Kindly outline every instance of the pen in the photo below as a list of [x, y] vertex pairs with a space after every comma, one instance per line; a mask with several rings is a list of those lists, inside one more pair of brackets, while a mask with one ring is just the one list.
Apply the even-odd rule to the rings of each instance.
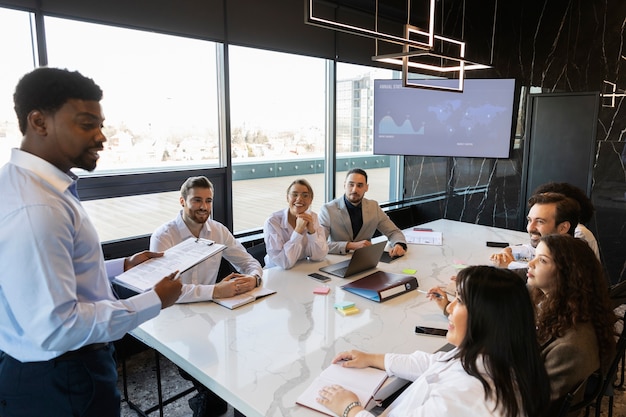
[[431, 293], [420, 289], [417, 289], [417, 291], [424, 294], [436, 296], [434, 297], [438, 298], [442, 298], [442, 295], [438, 293], [434, 292]]
[[[208, 245], [206, 246], [211, 246], [216, 242], [208, 240], [206, 244]], [[198, 242], [202, 243], [201, 238], [196, 238], [195, 243], [200, 243]]]
[[413, 231], [431, 232], [434, 230], [430, 228], [425, 228], [415, 227], [414, 226]]

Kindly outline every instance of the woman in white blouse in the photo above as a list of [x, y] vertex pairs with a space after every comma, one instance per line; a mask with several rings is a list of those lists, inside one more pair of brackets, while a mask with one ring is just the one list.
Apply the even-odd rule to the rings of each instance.
[[[381, 415], [393, 417], [424, 416], [497, 416], [501, 417], [540, 416], [549, 403], [549, 383], [536, 339], [533, 307], [524, 282], [512, 271], [486, 266], [473, 266], [462, 270], [457, 276], [457, 297], [448, 305], [449, 317], [447, 340], [457, 347], [451, 351], [432, 354], [419, 351], [409, 354], [369, 354], [358, 351], [343, 352], [336, 356], [332, 363], [343, 362], [342, 366], [358, 368], [375, 367], [413, 382]], [[325, 386], [319, 393], [318, 401], [341, 417], [367, 417], [372, 416], [359, 402], [355, 394], [337, 385]]]
[[319, 224], [317, 214], [309, 210], [314, 196], [312, 188], [308, 181], [304, 179], [295, 179], [288, 188], [286, 196], [288, 207], [274, 213], [264, 222], [264, 238], [267, 253], [265, 261], [267, 267], [279, 266], [284, 269], [291, 269], [298, 260], [305, 259], [316, 261], [324, 259], [328, 252], [327, 241], [323, 230]]

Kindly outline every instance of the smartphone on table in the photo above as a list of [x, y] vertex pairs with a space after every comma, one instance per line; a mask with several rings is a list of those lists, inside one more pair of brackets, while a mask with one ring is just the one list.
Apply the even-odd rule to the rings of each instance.
[[418, 334], [433, 336], [443, 336], [445, 337], [447, 333], [447, 329], [442, 329], [423, 326], [419, 325], [415, 327], [415, 333]]

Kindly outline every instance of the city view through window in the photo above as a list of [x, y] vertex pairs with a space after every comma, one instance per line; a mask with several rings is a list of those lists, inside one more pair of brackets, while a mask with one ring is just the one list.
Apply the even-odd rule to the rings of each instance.
[[[80, 176], [195, 168], [212, 168], [226, 165], [220, 158], [225, 139], [220, 136], [218, 83], [219, 45], [211, 42], [45, 16], [46, 40], [49, 66], [77, 70], [96, 81], [104, 91], [102, 106], [106, 118], [104, 132], [108, 139], [94, 173], [76, 172]], [[230, 101], [231, 145], [233, 169], [273, 161], [323, 159], [328, 141], [326, 137], [326, 60], [230, 45], [229, 49]], [[373, 105], [373, 79], [393, 77], [391, 71], [338, 63], [336, 104], [337, 110], [337, 156], [372, 155]], [[1, 55], [13, 57], [0, 63], [5, 76], [0, 82], [0, 164], [8, 160], [11, 148], [19, 146], [20, 135], [11, 97], [19, 77], [37, 66], [29, 13], [0, 8], [0, 34], [15, 41], [0, 45]], [[284, 194], [286, 185], [268, 187], [268, 181], [277, 174], [264, 174], [257, 170], [254, 188], [264, 190], [254, 203], [263, 206], [263, 218], [285, 206]], [[89, 201], [84, 203], [92, 217], [101, 215], [105, 203], [120, 208], [124, 200], [161, 198], [154, 195]], [[118, 217], [106, 218], [103, 228], [119, 230], [113, 234], [99, 232], [114, 240], [137, 234]], [[262, 226], [262, 219], [250, 218], [250, 212], [234, 209], [234, 231]], [[179, 207], [166, 207], [163, 219], [148, 214], [149, 222], [141, 234], [149, 233], [160, 224], [174, 216]], [[233, 184], [233, 207], [249, 205], [249, 196], [239, 192]], [[316, 206], [324, 202], [323, 173], [316, 180]], [[388, 186], [382, 190], [380, 201], [389, 200]], [[388, 167], [379, 172], [387, 185], [389, 173]], [[339, 194], [344, 177], [338, 172], [337, 179]]]

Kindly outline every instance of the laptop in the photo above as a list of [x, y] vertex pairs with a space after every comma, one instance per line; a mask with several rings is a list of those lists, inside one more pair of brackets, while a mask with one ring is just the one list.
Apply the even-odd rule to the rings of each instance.
[[347, 260], [320, 268], [320, 271], [337, 276], [342, 278], [346, 278], [356, 274], [376, 267], [380, 259], [386, 245], [388, 241], [384, 241], [360, 248], [355, 250], [350, 260]]

